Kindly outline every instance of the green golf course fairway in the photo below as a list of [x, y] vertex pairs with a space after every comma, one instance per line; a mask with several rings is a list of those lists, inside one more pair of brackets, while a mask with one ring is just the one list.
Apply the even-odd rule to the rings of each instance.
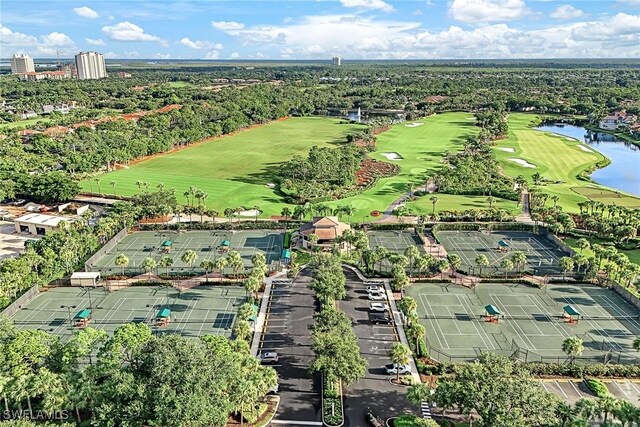
[[[539, 131], [531, 128], [536, 116], [520, 113], [510, 113], [509, 118], [509, 131], [508, 138], [498, 141], [494, 151], [504, 170], [505, 174], [512, 177], [523, 175], [529, 179], [531, 185], [531, 176], [536, 172], [541, 174], [543, 178], [553, 181], [563, 181], [559, 184], [548, 183], [539, 186], [540, 191], [560, 198], [558, 203], [568, 212], [579, 212], [578, 203], [589, 199], [585, 195], [591, 192], [585, 190], [592, 189], [591, 193], [597, 196], [594, 200], [599, 200], [605, 203], [615, 203], [620, 206], [640, 207], [640, 199], [623, 194], [619, 197], [601, 185], [578, 179], [578, 175], [583, 171], [592, 167], [606, 157], [596, 151], [586, 152], [578, 147], [580, 141], [548, 132]], [[523, 166], [509, 159], [521, 159], [535, 166], [535, 168]], [[513, 148], [515, 152], [507, 152], [498, 148]]]
[[[175, 188], [179, 203], [186, 204], [187, 200], [183, 195], [192, 185], [209, 194], [205, 204], [221, 213], [226, 208], [234, 208], [242, 206], [249, 208], [256, 206], [263, 212], [262, 216], [279, 215], [284, 204], [279, 196], [265, 185], [273, 181], [268, 177], [279, 164], [290, 159], [296, 154], [306, 156], [312, 145], [329, 146], [346, 141], [346, 135], [359, 128], [358, 124], [340, 124], [341, 120], [318, 118], [292, 118], [273, 122], [261, 126], [207, 142], [175, 152], [157, 156], [123, 169], [98, 176], [102, 194], [114, 194], [110, 181], [115, 182], [115, 194], [129, 196], [140, 192], [136, 181], [148, 182], [151, 191], [161, 182], [167, 188]], [[97, 186], [92, 178], [81, 182], [82, 190], [97, 192]]]

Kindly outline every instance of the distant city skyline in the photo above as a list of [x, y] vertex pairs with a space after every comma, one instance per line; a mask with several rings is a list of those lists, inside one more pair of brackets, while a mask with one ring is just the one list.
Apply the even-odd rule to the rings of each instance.
[[425, 59], [596, 58], [640, 58], [640, 0], [581, 1], [577, 0], [454, 0], [386, 1], [382, 0], [248, 1], [96, 1], [57, 0], [28, 2], [16, 0], [4, 0], [0, 17], [0, 57], [9, 58], [15, 53], [25, 53], [34, 58], [72, 57], [80, 51], [99, 51], [107, 58], [137, 59], [325, 59], [330, 63], [332, 57], [342, 57], [344, 61], [356, 59]]

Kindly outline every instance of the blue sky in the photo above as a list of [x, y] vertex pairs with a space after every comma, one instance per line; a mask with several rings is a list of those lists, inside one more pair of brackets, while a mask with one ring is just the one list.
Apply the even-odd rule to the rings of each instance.
[[68, 57], [81, 50], [96, 50], [111, 58], [286, 59], [328, 58], [335, 55], [350, 59], [547, 58], [578, 58], [599, 57], [640, 58], [640, 0], [545, 0], [421, 0], [417, 1], [367, 0], [226, 1], [62, 0], [2, 0], [0, 12], [0, 57], [6, 58], [16, 52], [28, 53], [35, 57], [54, 57], [57, 51]]

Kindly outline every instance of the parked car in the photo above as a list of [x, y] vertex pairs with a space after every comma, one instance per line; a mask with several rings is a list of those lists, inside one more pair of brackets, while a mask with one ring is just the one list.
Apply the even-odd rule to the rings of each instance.
[[373, 427], [383, 427], [384, 423], [382, 419], [375, 414], [369, 407], [365, 411], [365, 418], [366, 418], [369, 425]]
[[276, 385], [272, 387], [268, 390], [267, 394], [277, 394], [279, 391], [279, 386], [277, 383]]
[[389, 306], [386, 304], [378, 302], [372, 302], [370, 303], [369, 304], [369, 310], [372, 312], [386, 312], [389, 310]]
[[400, 375], [409, 374], [411, 373], [411, 369], [410, 365], [404, 365], [389, 364], [385, 365], [385, 372], [389, 375], [395, 375], [399, 373]]
[[278, 353], [276, 352], [264, 352], [260, 354], [259, 359], [262, 364], [273, 364], [278, 362], [279, 358]]
[[368, 299], [371, 301], [382, 301], [386, 300], [386, 296], [382, 293], [368, 293]]
[[372, 323], [377, 324], [389, 324], [393, 323], [391, 318], [387, 312], [369, 312], [369, 318]]
[[368, 293], [383, 293], [384, 291], [384, 290], [381, 286], [375, 285], [371, 285], [366, 288], [366, 289]]

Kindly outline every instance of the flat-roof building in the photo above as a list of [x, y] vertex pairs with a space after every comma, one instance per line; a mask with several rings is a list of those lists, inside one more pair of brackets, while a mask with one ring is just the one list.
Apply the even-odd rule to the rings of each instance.
[[16, 232], [21, 233], [27, 233], [33, 235], [43, 235], [52, 230], [57, 229], [62, 222], [70, 222], [74, 220], [69, 217], [48, 215], [37, 213], [31, 213], [15, 219], [14, 221]]
[[34, 60], [26, 54], [14, 54], [11, 59], [11, 74], [17, 74], [30, 73], [35, 71]]
[[77, 75], [78, 79], [99, 79], [107, 77], [106, 67], [104, 57], [102, 54], [95, 52], [81, 52], [75, 56]]

